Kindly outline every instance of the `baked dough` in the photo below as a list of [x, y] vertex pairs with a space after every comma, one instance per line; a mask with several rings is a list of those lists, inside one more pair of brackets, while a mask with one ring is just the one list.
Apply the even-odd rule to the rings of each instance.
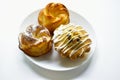
[[47, 53], [51, 50], [52, 44], [51, 36], [49, 32], [45, 27], [38, 25], [31, 25], [27, 27], [25, 32], [19, 34], [19, 48], [26, 54], [32, 56], [39, 56]]
[[41, 10], [38, 16], [38, 20], [39, 24], [44, 26], [49, 30], [52, 35], [53, 33], [53, 32], [56, 28], [62, 24], [68, 24], [70, 19], [69, 18], [69, 14], [68, 10], [63, 4], [59, 3], [48, 3], [50, 4], [46, 5], [46, 7]]
[[86, 29], [84, 29], [80, 26], [75, 25], [71, 24], [66, 24], [68, 25], [62, 25], [55, 30], [54, 33], [53, 39], [55, 50], [63, 57], [67, 57], [71, 59], [72, 60], [74, 60], [78, 58], [78, 57], [82, 57], [81, 58], [85, 56], [85, 54], [89, 52], [90, 50], [90, 45], [92, 41], [91, 40], [88, 35], [88, 33], [84, 30]]

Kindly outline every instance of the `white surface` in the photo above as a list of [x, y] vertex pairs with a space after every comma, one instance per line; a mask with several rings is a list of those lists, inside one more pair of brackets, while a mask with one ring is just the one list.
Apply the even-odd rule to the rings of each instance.
[[[18, 34], [16, 34], [18, 31], [21, 23], [26, 16], [32, 12], [36, 10], [45, 6], [48, 2], [47, 0], [0, 0], [0, 50], [1, 48], [0, 57], [0, 80], [27, 80], [25, 79], [32, 80], [44, 80], [48, 79], [57, 80], [67, 80], [71, 79], [76, 80], [119, 80], [120, 78], [120, 53], [119, 49], [120, 41], [120, 2], [119, 0], [74, 0], [68, 0], [64, 1], [60, 0], [59, 1], [63, 3], [69, 8], [74, 11], [79, 13], [89, 21], [92, 25], [96, 33], [97, 39], [97, 48], [94, 55], [92, 60], [88, 63], [87, 67], [86, 67], [82, 69], [76, 69], [71, 71], [65, 72], [56, 72], [47, 70], [40, 68], [39, 68], [31, 63], [27, 60], [26, 60], [22, 54], [19, 54], [17, 36], [18, 38]], [[51, 1], [55, 1], [57, 0], [53, 0]], [[48, 1], [51, 2], [50, 0]]]
[[[87, 58], [80, 59], [73, 61], [72, 61], [68, 59], [61, 58], [61, 55], [60, 57], [56, 51], [55, 52], [54, 45], [52, 51], [51, 51], [46, 55], [42, 56], [35, 58], [37, 57], [32, 57], [25, 55], [27, 59], [28, 59], [32, 62], [38, 66], [43, 68], [46, 69], [56, 71], [65, 71], [77, 68], [82, 66], [88, 62], [92, 56], [95, 50], [96, 44], [96, 40], [95, 33], [92, 27], [88, 21], [85, 20], [87, 19], [85, 19], [79, 14], [77, 14], [77, 13], [70, 10], [69, 9], [70, 19], [70, 23], [74, 23], [74, 25], [78, 25], [78, 24], [84, 28], [89, 34], [89, 36], [91, 39], [92, 40], [91, 49], [89, 53]], [[37, 22], [39, 11], [40, 13], [40, 10], [36, 10], [38, 11], [35, 11], [31, 13], [24, 19], [20, 28], [20, 32], [24, 32], [27, 26], [31, 25], [32, 24], [38, 25], [38, 20]], [[25, 53], [21, 52], [19, 53], [23, 53], [23, 54]]]

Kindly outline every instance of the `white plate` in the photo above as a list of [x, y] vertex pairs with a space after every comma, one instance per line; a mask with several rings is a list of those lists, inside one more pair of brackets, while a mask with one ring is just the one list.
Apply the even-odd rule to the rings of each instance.
[[[86, 63], [87, 63], [92, 56], [95, 49], [96, 44], [96, 40], [94, 31], [91, 26], [86, 19], [85, 19], [80, 15], [70, 10], [69, 12], [70, 14], [70, 22], [75, 24], [80, 25], [86, 30], [87, 30], [91, 39], [92, 39], [91, 50], [89, 53], [88, 57], [83, 59], [78, 59], [74, 61], [68, 60], [70, 59], [63, 58], [60, 56], [59, 55], [54, 49], [54, 46], [51, 52], [45, 55], [38, 57], [34, 58], [36, 57], [30, 57], [26, 55], [25, 55], [27, 59], [28, 59], [35, 64], [40, 67], [51, 70], [58, 71], [64, 71], [73, 69], [77, 68]], [[31, 24], [38, 24], [38, 20], [37, 22], [38, 18], [39, 10], [36, 11], [32, 13], [28, 16], [25, 19], [22, 24], [20, 28], [20, 32], [21, 31], [25, 30], [26, 27]]]

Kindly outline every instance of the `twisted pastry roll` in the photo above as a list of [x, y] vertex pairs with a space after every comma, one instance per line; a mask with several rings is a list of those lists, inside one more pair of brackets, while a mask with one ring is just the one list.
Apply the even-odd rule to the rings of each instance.
[[62, 25], [55, 30], [54, 33], [53, 39], [56, 52], [57, 50], [58, 52], [63, 57], [67, 57], [71, 59], [72, 60], [74, 60], [78, 58], [78, 57], [82, 57], [81, 58], [87, 53], [90, 51], [90, 45], [92, 41], [91, 40], [88, 36], [88, 34], [81, 26], [77, 26], [70, 24], [66, 24], [68, 25]]
[[38, 19], [39, 24], [44, 26], [47, 27], [51, 34], [52, 34], [55, 29], [62, 24], [66, 24], [69, 23], [69, 13], [67, 9], [63, 4], [59, 3], [49, 3], [46, 7], [41, 10], [39, 14]]
[[45, 54], [49, 51], [50, 51], [50, 50], [52, 46], [52, 42], [51, 37], [49, 32], [46, 28], [42, 26], [31, 25], [27, 27], [25, 32], [19, 34], [19, 47], [22, 51], [28, 55], [33, 56], [39, 56]]

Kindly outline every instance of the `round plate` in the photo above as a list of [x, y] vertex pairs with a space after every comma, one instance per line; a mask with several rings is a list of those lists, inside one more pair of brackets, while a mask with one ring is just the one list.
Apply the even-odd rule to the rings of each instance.
[[[51, 70], [58, 71], [64, 71], [73, 69], [77, 68], [86, 63], [87, 63], [92, 56], [95, 49], [96, 44], [96, 40], [94, 30], [93, 31], [92, 27], [86, 19], [85, 19], [80, 15], [70, 10], [69, 9], [70, 19], [70, 23], [73, 23], [77, 25], [81, 25], [89, 34], [89, 36], [92, 40], [91, 49], [89, 53], [87, 58], [78, 59], [74, 61], [70, 61], [72, 60], [66, 58], [62, 58], [54, 49], [54, 45], [52, 51], [47, 54], [44, 55], [39, 57], [31, 57], [25, 54], [26, 58], [28, 59], [35, 64], [40, 67]], [[38, 10], [32, 13], [28, 16], [25, 19], [22, 24], [20, 28], [20, 32], [23, 32], [27, 26], [31, 25], [32, 24], [38, 24], [38, 15], [40, 10]]]

